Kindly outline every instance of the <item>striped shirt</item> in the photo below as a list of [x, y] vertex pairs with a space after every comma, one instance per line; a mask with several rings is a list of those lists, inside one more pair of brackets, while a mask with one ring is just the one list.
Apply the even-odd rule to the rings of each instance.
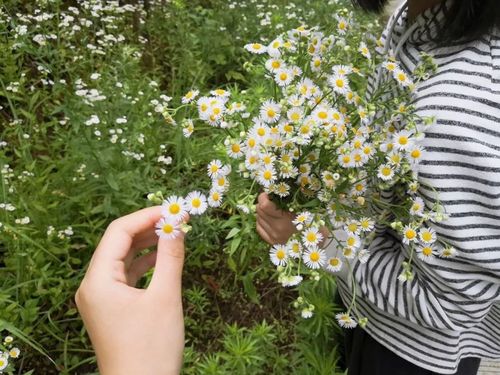
[[[457, 249], [457, 256], [449, 259], [437, 258], [431, 263], [426, 263], [414, 256], [414, 280], [402, 283], [397, 279], [402, 270], [402, 262], [409, 258], [409, 250], [396, 232], [389, 228], [378, 227], [378, 234], [368, 247], [372, 257], [364, 264], [358, 262], [354, 268], [354, 277], [358, 294], [357, 307], [360, 315], [368, 317], [367, 332], [376, 340], [399, 356], [420, 367], [442, 374], [455, 374], [460, 358], [471, 357], [500, 359], [500, 32], [497, 30], [475, 42], [455, 43], [439, 48], [431, 41], [443, 19], [445, 2], [418, 15], [414, 31], [404, 36], [409, 27], [406, 10], [398, 20], [394, 16], [388, 23], [396, 22], [392, 36], [386, 28], [383, 39], [393, 50], [401, 43], [398, 61], [404, 70], [411, 74], [421, 60], [421, 52], [432, 54], [439, 68], [431, 78], [417, 85], [414, 102], [418, 113], [423, 116], [435, 116], [438, 120], [426, 130], [424, 139], [421, 144], [425, 150], [419, 169], [420, 186], [418, 193], [429, 207], [439, 199], [450, 219], [438, 223], [428, 223], [441, 238]], [[339, 290], [346, 305], [352, 300], [351, 287], [346, 279], [338, 278]]]

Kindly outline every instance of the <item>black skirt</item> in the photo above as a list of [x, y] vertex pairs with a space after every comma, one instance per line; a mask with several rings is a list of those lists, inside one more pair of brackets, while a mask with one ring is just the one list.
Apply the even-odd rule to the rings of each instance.
[[[345, 342], [344, 363], [348, 369], [348, 375], [437, 375], [437, 373], [419, 367], [398, 356], [375, 340], [363, 329], [358, 326], [351, 330], [346, 330], [345, 335]], [[480, 364], [480, 358], [463, 358], [460, 363], [457, 371], [454, 375], [476, 375]]]

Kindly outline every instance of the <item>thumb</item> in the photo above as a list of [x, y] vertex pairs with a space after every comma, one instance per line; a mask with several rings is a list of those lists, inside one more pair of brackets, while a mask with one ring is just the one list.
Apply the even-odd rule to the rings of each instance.
[[157, 255], [154, 273], [148, 290], [159, 297], [176, 298], [181, 296], [182, 272], [185, 254], [184, 233], [181, 233], [177, 238], [170, 240], [160, 238], [158, 242]]

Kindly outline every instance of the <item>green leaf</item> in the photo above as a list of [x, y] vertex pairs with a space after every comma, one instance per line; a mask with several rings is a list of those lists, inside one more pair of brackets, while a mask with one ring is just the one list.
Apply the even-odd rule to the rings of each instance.
[[241, 231], [241, 229], [239, 228], [233, 228], [228, 234], [225, 239], [229, 239], [233, 237]]
[[253, 282], [253, 274], [250, 273], [245, 275], [242, 279], [243, 284], [245, 292], [253, 303], [258, 304], [259, 302], [259, 297], [256, 289]]
[[112, 174], [107, 174], [105, 178], [107, 182], [112, 189], [116, 191], [119, 191], [119, 187], [118, 184], [116, 180]]

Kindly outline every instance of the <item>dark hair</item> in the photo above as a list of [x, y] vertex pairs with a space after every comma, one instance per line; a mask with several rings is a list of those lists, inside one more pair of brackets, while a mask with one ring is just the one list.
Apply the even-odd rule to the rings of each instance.
[[[473, 40], [491, 32], [496, 27], [500, 27], [500, 8], [498, 0], [453, 0], [449, 6], [445, 8], [445, 19], [438, 37], [435, 41], [441, 43], [462, 40]], [[380, 12], [389, 0], [352, 0], [354, 4], [359, 6], [365, 10], [375, 12]]]

